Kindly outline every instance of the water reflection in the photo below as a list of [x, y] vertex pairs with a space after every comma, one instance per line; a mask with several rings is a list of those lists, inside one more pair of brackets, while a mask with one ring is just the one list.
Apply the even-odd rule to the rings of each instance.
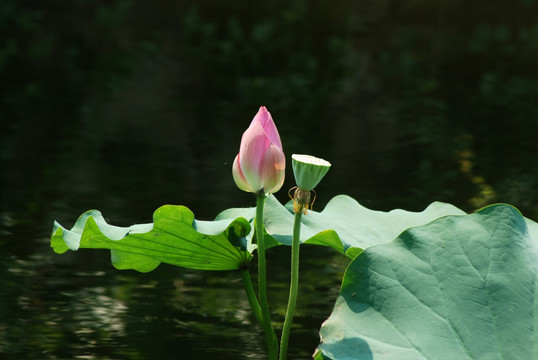
[[[112, 268], [107, 251], [82, 251], [60, 255], [52, 254], [43, 239], [26, 239], [26, 245], [37, 251], [27, 257], [4, 253], [0, 259], [4, 265], [0, 273], [2, 283], [0, 303], [0, 356], [7, 359], [184, 359], [263, 359], [265, 355], [265, 342], [263, 334], [251, 312], [238, 274], [234, 272], [199, 272], [162, 265], [151, 273], [143, 274], [130, 271], [118, 271]], [[338, 291], [340, 278], [347, 260], [332, 251], [315, 247], [304, 247], [300, 294], [290, 346], [290, 359], [305, 359], [310, 357], [319, 340], [317, 332], [322, 322], [329, 314]], [[285, 311], [289, 280], [286, 271], [275, 271], [288, 266], [289, 248], [282, 247], [270, 250], [269, 257], [272, 270], [269, 279], [269, 294], [276, 327], [281, 327]]]

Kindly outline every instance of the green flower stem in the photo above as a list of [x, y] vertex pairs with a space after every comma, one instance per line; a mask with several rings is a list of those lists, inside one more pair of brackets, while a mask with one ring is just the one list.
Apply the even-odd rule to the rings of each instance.
[[300, 205], [299, 211], [295, 213], [293, 232], [291, 256], [291, 273], [290, 290], [287, 310], [281, 337], [280, 352], [279, 360], [285, 360], [287, 357], [287, 352], [290, 332], [295, 310], [298, 291], [299, 271], [300, 230], [303, 211], [303, 206]]
[[240, 269], [247, 297], [253, 312], [259, 324], [263, 327], [263, 321], [261, 309], [253, 287], [253, 286], [249, 270], [247, 269]]
[[255, 230], [257, 238], [258, 266], [258, 294], [261, 308], [263, 327], [266, 337], [269, 354], [269, 360], [276, 360], [278, 356], [278, 341], [271, 323], [270, 315], [267, 296], [266, 275], [266, 264], [264, 235], [263, 212], [266, 195], [264, 194], [258, 194], [257, 197], [256, 216], [255, 221]]

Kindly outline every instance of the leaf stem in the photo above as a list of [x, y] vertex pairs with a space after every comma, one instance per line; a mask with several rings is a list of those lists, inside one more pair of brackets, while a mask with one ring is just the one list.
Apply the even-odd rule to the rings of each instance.
[[285, 360], [287, 357], [287, 352], [290, 332], [295, 310], [298, 291], [299, 271], [299, 264], [300, 234], [301, 220], [303, 212], [303, 205], [300, 205], [299, 211], [295, 213], [293, 232], [291, 256], [291, 274], [289, 298], [287, 310], [281, 337], [280, 352], [279, 360]]
[[258, 265], [258, 293], [262, 316], [263, 328], [265, 333], [269, 354], [269, 360], [276, 360], [278, 356], [278, 341], [271, 323], [270, 315], [267, 296], [266, 273], [266, 263], [265, 250], [264, 232], [263, 213], [266, 195], [262, 193], [257, 195], [257, 199], [255, 225], [255, 230], [257, 239]]
[[251, 278], [250, 273], [248, 269], [241, 269], [240, 271], [242, 276], [243, 282], [248, 300], [254, 314], [259, 324], [263, 327], [263, 321], [261, 309], [257, 298], [254, 289]]

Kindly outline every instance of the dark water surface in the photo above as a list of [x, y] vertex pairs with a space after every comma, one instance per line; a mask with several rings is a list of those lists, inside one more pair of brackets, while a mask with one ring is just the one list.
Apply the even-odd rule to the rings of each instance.
[[[203, 272], [162, 265], [153, 272], [145, 274], [115, 270], [110, 264], [108, 251], [83, 250], [58, 256], [50, 251], [48, 237], [38, 237], [14, 226], [12, 235], [3, 234], [8, 243], [3, 243], [0, 298], [0, 356], [7, 359], [263, 359], [265, 355], [265, 341], [262, 332], [251, 313], [242, 285], [239, 272]], [[319, 342], [317, 331], [323, 321], [329, 314], [339, 289], [339, 280], [347, 262], [343, 257], [325, 249], [303, 247], [300, 297], [290, 345], [290, 359], [308, 359]], [[273, 249], [269, 255], [269, 293], [275, 324], [280, 328], [285, 313], [288, 285], [286, 270], [289, 266], [289, 248]]]

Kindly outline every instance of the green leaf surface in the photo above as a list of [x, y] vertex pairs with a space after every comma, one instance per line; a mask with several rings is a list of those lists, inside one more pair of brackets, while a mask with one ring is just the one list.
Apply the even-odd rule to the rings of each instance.
[[[351, 197], [344, 195], [338, 195], [329, 201], [324, 210], [320, 212], [310, 211], [302, 219], [301, 235], [300, 242], [305, 243], [329, 246], [353, 259], [361, 251], [373, 245], [385, 243], [391, 241], [402, 232], [408, 228], [426, 224], [440, 217], [448, 215], [464, 215], [463, 211], [449, 204], [438, 202], [434, 202], [421, 212], [412, 212], [398, 209], [386, 212], [371, 210], [362, 206]], [[269, 238], [268, 243], [272, 246], [280, 244], [291, 245], [294, 216], [291, 204], [281, 205], [275, 197], [271, 195], [266, 202], [264, 215], [265, 229]], [[234, 208], [222, 212], [216, 219], [231, 219], [242, 216], [252, 222], [255, 213], [254, 208]]]
[[99, 211], [93, 210], [82, 214], [70, 231], [55, 222], [51, 242], [54, 251], [60, 253], [81, 248], [111, 249], [111, 258], [114, 266], [120, 269], [133, 269], [143, 272], [151, 271], [162, 262], [183, 267], [205, 270], [227, 270], [238, 269], [247, 264], [253, 256], [246, 250], [247, 242], [245, 237], [251, 230], [249, 223], [243, 218], [210, 222], [196, 221], [192, 212], [187, 207], [167, 205], [156, 210], [153, 217], [154, 223], [133, 225], [129, 227], [119, 227], [108, 224]]
[[507, 205], [492, 205], [472, 215], [443, 217], [429, 224], [409, 229], [392, 242], [368, 248], [352, 261], [345, 273], [340, 294], [330, 317], [322, 326], [320, 334], [322, 339], [316, 359], [348, 360], [355, 359], [391, 360], [504, 359], [532, 360], [538, 358], [538, 227], [536, 223], [523, 217], [514, 207]]
[[[192, 212], [187, 207], [167, 205], [155, 210], [153, 223], [133, 225], [129, 227], [119, 227], [108, 224], [98, 210], [91, 210], [81, 215], [72, 229], [68, 230], [55, 222], [50, 246], [58, 253], [85, 248], [110, 249], [112, 264], [119, 269], [133, 269], [143, 272], [154, 270], [161, 262], [184, 267], [205, 270], [228, 270], [241, 268], [249, 262], [256, 247], [251, 230], [256, 208], [234, 208], [222, 212], [215, 221], [196, 221]], [[435, 202], [422, 212], [411, 212], [400, 210], [381, 212], [367, 209], [348, 196], [341, 195], [332, 199], [322, 212], [311, 211], [302, 217], [301, 242], [309, 244], [328, 246], [352, 258], [369, 246], [390, 241], [407, 228], [427, 223], [442, 216], [464, 212], [449, 204]], [[283, 205], [272, 195], [267, 198], [264, 212], [265, 236], [268, 248], [282, 244], [291, 246], [294, 216], [291, 204]]]

